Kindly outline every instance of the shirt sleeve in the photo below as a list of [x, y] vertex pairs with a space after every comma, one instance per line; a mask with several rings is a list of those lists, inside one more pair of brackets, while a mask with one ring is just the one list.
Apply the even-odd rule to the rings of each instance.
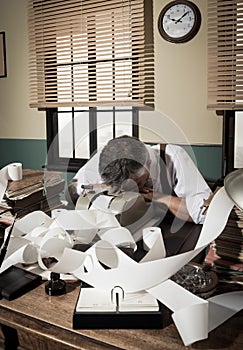
[[99, 161], [100, 151], [95, 154], [95, 155], [91, 157], [85, 165], [79, 169], [77, 173], [75, 174], [74, 179], [76, 179], [78, 183], [77, 186], [77, 192], [79, 195], [83, 192], [81, 186], [84, 185], [94, 184], [98, 184], [102, 183], [102, 180], [98, 170]]
[[167, 145], [166, 150], [166, 156], [168, 169], [171, 179], [173, 189], [175, 193], [178, 197], [184, 197], [186, 201], [187, 208], [190, 215], [194, 222], [198, 224], [202, 224], [206, 216], [202, 214], [203, 210], [203, 205], [204, 201], [208, 198], [211, 193], [211, 190], [192, 159], [186, 151], [182, 147], [175, 145]]

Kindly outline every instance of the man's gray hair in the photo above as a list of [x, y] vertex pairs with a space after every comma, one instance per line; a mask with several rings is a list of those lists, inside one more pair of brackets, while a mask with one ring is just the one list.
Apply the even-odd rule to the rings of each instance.
[[108, 143], [103, 149], [100, 155], [99, 162], [99, 172], [104, 183], [112, 187], [121, 188], [122, 184], [132, 176], [130, 175], [134, 175], [141, 171], [142, 168], [146, 166], [146, 162], [148, 157], [148, 151], [144, 143], [134, 137], [123, 135], [125, 136], [118, 137], [111, 140]]

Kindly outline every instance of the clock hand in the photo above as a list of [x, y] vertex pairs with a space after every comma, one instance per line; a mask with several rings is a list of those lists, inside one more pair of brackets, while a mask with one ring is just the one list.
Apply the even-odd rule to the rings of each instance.
[[184, 13], [179, 19], [174, 22], [176, 23], [181, 22], [181, 19], [186, 16], [189, 12], [190, 11], [188, 11]]
[[170, 15], [168, 16], [170, 20], [176, 22], [176, 19], [170, 17]]

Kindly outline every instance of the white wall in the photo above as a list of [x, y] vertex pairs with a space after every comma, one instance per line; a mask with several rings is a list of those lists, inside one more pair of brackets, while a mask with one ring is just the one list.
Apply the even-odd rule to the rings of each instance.
[[[193, 0], [199, 6], [202, 16], [202, 24], [198, 35], [188, 43], [182, 44], [171, 44], [160, 37], [157, 27], [158, 16], [162, 8], [169, 0], [154, 0], [154, 28], [155, 50], [155, 70], [156, 76], [155, 89], [155, 105], [158, 112], [155, 119], [147, 118], [146, 113], [141, 118], [142, 125], [141, 138], [146, 141], [160, 141], [160, 135], [163, 128], [162, 113], [172, 119], [190, 143], [221, 144], [222, 119], [213, 112], [207, 110], [207, 32], [206, 28], [207, 10], [207, 0]], [[0, 31], [6, 31], [7, 63], [8, 77], [0, 79], [0, 138], [39, 139], [45, 139], [45, 113], [30, 109], [28, 105], [28, 43], [27, 20], [27, 0], [0, 0]]]
[[154, 29], [155, 51], [155, 72], [156, 76], [155, 95], [156, 110], [159, 112], [152, 124], [154, 132], [148, 132], [151, 127], [151, 118], [148, 118], [146, 112], [142, 122], [146, 126], [141, 138], [147, 141], [155, 140], [161, 141], [160, 135], [164, 132], [162, 116], [164, 114], [175, 122], [190, 143], [201, 143], [214, 144], [221, 143], [222, 125], [222, 118], [217, 116], [215, 112], [207, 110], [207, 1], [203, 0], [193, 0], [198, 6], [201, 12], [202, 18], [202, 22], [201, 27], [198, 33], [190, 42], [182, 44], [175, 44], [165, 41], [159, 34], [157, 23], [159, 14], [161, 10], [170, 0], [154, 0]]

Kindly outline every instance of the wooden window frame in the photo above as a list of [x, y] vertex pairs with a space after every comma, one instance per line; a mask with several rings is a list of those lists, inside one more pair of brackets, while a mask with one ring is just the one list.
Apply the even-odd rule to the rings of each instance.
[[[47, 151], [46, 168], [49, 170], [54, 170], [70, 172], [76, 172], [87, 162], [89, 158], [85, 159], [77, 158], [75, 156], [75, 149], [72, 158], [64, 158], [60, 157], [58, 143], [59, 145], [58, 134], [58, 108], [50, 108], [46, 110], [46, 122], [47, 144]], [[97, 152], [97, 108], [90, 108], [89, 111], [89, 139], [90, 148], [89, 150], [90, 156]], [[134, 107], [132, 109], [132, 136], [139, 137], [139, 113], [138, 108]], [[113, 126], [113, 137], [115, 137], [116, 127], [115, 120]], [[117, 108], [113, 107], [113, 114], [116, 114], [116, 109]], [[125, 106], [123, 111], [126, 109]], [[119, 108], [119, 113], [121, 110]]]

